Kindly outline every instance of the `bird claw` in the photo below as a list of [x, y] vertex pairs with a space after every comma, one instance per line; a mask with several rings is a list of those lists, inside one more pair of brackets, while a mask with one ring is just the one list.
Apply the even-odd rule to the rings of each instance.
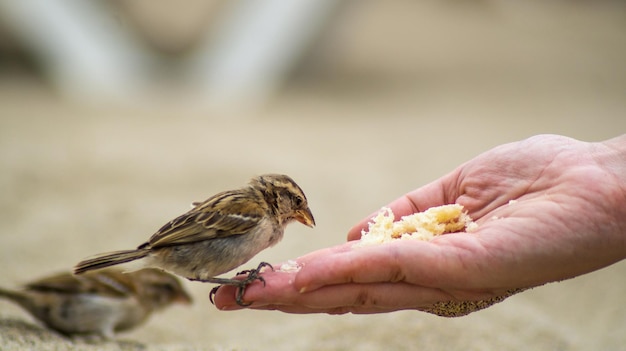
[[[266, 286], [266, 282], [264, 278], [259, 275], [264, 267], [270, 267], [271, 271], [275, 271], [272, 265], [266, 262], [261, 262], [256, 269], [245, 270], [236, 274], [238, 275], [247, 274], [247, 276], [244, 280], [233, 281], [233, 285], [237, 286], [236, 301], [238, 305], [243, 307], [247, 307], [251, 305], [251, 303], [245, 303], [243, 300], [243, 296], [245, 292], [246, 287], [251, 284], [256, 280], [262, 281], [264, 287]], [[212, 304], [214, 304], [214, 297], [217, 292], [222, 285], [217, 285], [219, 286], [214, 287], [210, 292], [209, 298]]]
[[210, 302], [215, 306], [214, 297], [221, 286], [222, 285], [218, 285], [211, 289], [209, 296]]
[[274, 271], [274, 269], [272, 265], [266, 262], [262, 262], [256, 267], [258, 268], [254, 269], [244, 270], [237, 273], [237, 275], [249, 274], [247, 275], [253, 274], [258, 275], [262, 269], [262, 268], [266, 267], [270, 267], [271, 270]]

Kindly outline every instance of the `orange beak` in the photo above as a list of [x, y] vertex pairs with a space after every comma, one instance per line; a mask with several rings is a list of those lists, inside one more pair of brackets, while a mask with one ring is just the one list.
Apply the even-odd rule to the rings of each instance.
[[175, 297], [173, 301], [174, 302], [186, 305], [190, 305], [193, 303], [193, 299], [186, 291], [182, 290], [175, 296]]
[[295, 219], [306, 226], [313, 227], [315, 226], [315, 221], [311, 211], [309, 208], [307, 208], [303, 210], [299, 210], [295, 211]]

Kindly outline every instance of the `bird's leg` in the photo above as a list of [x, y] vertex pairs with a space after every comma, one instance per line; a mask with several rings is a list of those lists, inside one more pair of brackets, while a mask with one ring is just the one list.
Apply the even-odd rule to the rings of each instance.
[[237, 287], [237, 291], [236, 300], [237, 304], [243, 307], [251, 306], [251, 302], [247, 304], [243, 302], [243, 297], [246, 287], [256, 280], [262, 281], [264, 287], [266, 283], [264, 278], [260, 276], [261, 270], [265, 267], [269, 267], [274, 270], [272, 265], [266, 262], [261, 262], [256, 269], [245, 270], [238, 273], [238, 275], [247, 274], [246, 278], [242, 280], [236, 279], [217, 278], [201, 279], [191, 279], [209, 283], [221, 284], [212, 289], [209, 296], [211, 303], [214, 303], [213, 298], [217, 292], [221, 285], [231, 285]]
[[255, 274], [255, 276], [259, 274], [257, 273], [260, 273], [261, 269], [265, 267], [270, 267], [271, 270], [274, 271], [274, 269], [272, 265], [266, 262], [261, 262], [257, 267], [256, 269], [245, 270], [237, 273], [237, 275], [248, 274]]

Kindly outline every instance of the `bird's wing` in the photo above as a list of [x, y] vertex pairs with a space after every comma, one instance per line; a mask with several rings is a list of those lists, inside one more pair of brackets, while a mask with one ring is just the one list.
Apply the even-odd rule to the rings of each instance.
[[79, 276], [68, 273], [61, 273], [34, 281], [25, 285], [28, 290], [44, 292], [55, 292], [71, 294], [91, 293], [106, 296], [124, 297], [132, 294], [134, 287], [129, 277], [120, 271], [114, 270], [101, 270], [103, 271], [91, 272]]
[[[260, 202], [248, 197], [244, 194], [234, 194], [230, 192], [226, 200], [223, 193], [218, 194], [193, 208], [188, 212], [167, 223], [152, 236], [149, 241], [150, 247], [154, 248], [177, 245], [247, 233], [262, 220], [265, 214]], [[223, 205], [219, 206], [220, 201]]]

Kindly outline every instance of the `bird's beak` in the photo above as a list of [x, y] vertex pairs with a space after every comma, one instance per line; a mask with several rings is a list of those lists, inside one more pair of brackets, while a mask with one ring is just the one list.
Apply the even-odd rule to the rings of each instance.
[[309, 208], [307, 208], [303, 210], [297, 210], [295, 215], [295, 219], [306, 226], [313, 227], [315, 226], [315, 221], [311, 211]]
[[187, 292], [183, 291], [182, 291], [175, 297], [174, 302], [175, 302], [186, 305], [189, 305], [193, 303], [193, 299]]

